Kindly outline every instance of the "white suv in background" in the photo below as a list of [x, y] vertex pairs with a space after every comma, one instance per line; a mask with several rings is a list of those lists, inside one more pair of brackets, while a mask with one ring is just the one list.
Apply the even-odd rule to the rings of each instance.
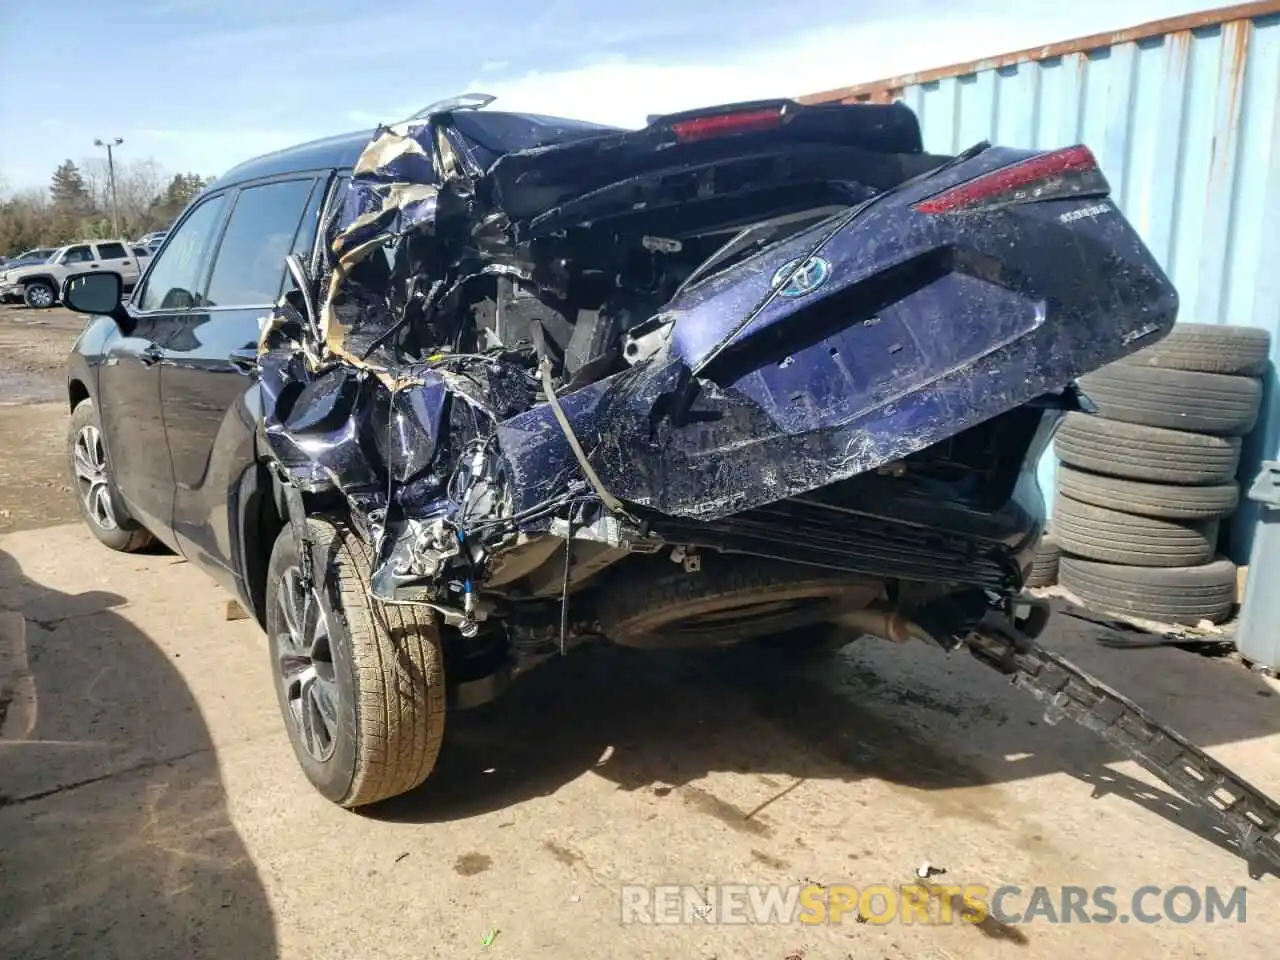
[[0, 299], [6, 302], [19, 299], [30, 307], [39, 309], [51, 307], [57, 302], [63, 282], [67, 277], [93, 271], [120, 274], [123, 288], [127, 290], [135, 286], [153, 254], [146, 247], [117, 240], [97, 240], [67, 246], [57, 250], [47, 262], [0, 272]]

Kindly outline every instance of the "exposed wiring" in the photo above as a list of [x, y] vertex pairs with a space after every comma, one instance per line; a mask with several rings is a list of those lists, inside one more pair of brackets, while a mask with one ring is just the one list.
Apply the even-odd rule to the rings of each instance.
[[547, 400], [559, 425], [587, 480], [606, 507], [613, 511], [627, 516], [625, 508], [621, 502], [609, 492], [594, 470], [578, 440], [570, 422], [559, 403], [551, 373], [551, 363], [546, 351], [545, 335], [540, 324], [532, 323], [531, 328], [536, 349], [540, 357], [539, 368], [542, 383]]
[[564, 564], [562, 584], [562, 594], [559, 641], [559, 651], [561, 656], [566, 655], [569, 615], [569, 593], [572, 558], [573, 534], [573, 508], [569, 509], [566, 520], [567, 528], [564, 551]]
[[[367, 360], [371, 354], [399, 331], [408, 321], [410, 316], [409, 305], [416, 290], [419, 277], [415, 275], [410, 281], [410, 285], [405, 305], [399, 318], [386, 330], [377, 336], [362, 355], [361, 360]], [[434, 309], [434, 299], [439, 289], [443, 284], [443, 280], [435, 280], [425, 298], [424, 313], [428, 306]]]

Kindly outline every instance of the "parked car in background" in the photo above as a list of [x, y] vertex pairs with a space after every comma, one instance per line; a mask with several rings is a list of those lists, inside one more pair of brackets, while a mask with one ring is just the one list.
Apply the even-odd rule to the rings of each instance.
[[116, 273], [120, 278], [123, 289], [133, 289], [152, 256], [146, 247], [117, 240], [97, 240], [91, 242], [69, 245], [54, 251], [47, 261], [15, 268], [6, 266], [0, 273], [0, 301], [11, 302], [19, 300], [36, 309], [48, 308], [56, 303], [63, 283], [68, 277], [87, 272]]
[[34, 248], [18, 254], [12, 258], [0, 258], [0, 270], [6, 270], [31, 265], [44, 263], [55, 253], [57, 248]]
[[167, 230], [149, 232], [138, 239], [138, 243], [153, 249], [158, 248], [163, 242], [167, 234]]

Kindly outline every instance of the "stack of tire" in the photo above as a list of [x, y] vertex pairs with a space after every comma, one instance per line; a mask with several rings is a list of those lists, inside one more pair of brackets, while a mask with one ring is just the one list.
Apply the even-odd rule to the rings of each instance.
[[1057, 584], [1060, 564], [1060, 549], [1049, 524], [1035, 549], [1032, 567], [1024, 585], [1029, 588], [1046, 587]]
[[1233, 610], [1237, 591], [1235, 565], [1218, 554], [1219, 526], [1236, 510], [1241, 492], [1236, 478], [1243, 438], [1257, 421], [1271, 340], [1265, 329], [1179, 323], [1163, 341], [1081, 379], [1082, 390], [1096, 406], [1096, 415], [1068, 413], [1054, 440], [1059, 464], [1052, 533], [1061, 552], [1058, 582], [1091, 609], [1168, 623], [1225, 622]]

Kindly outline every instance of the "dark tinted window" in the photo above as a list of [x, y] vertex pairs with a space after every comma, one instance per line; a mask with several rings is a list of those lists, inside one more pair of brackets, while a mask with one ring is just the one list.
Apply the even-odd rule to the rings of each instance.
[[124, 246], [119, 243], [98, 243], [97, 248], [99, 253], [99, 257], [104, 260], [119, 259], [125, 259], [128, 255]]
[[199, 306], [199, 285], [214, 233], [220, 223], [226, 195], [219, 195], [203, 202], [184, 221], [165, 250], [164, 255], [153, 262], [138, 304], [141, 310], [148, 311], [164, 309], [177, 310]]
[[279, 296], [285, 271], [285, 258], [292, 249], [315, 181], [310, 179], [273, 183], [240, 191], [218, 251], [206, 298], [209, 306], [244, 306], [273, 304]]
[[86, 245], [69, 247], [62, 259], [62, 263], [69, 263], [88, 262], [94, 259], [93, 253], [90, 247]]
[[134, 246], [132, 249], [134, 256], [139, 257], [146, 257], [151, 256], [151, 252], [149, 248], [142, 246]]

